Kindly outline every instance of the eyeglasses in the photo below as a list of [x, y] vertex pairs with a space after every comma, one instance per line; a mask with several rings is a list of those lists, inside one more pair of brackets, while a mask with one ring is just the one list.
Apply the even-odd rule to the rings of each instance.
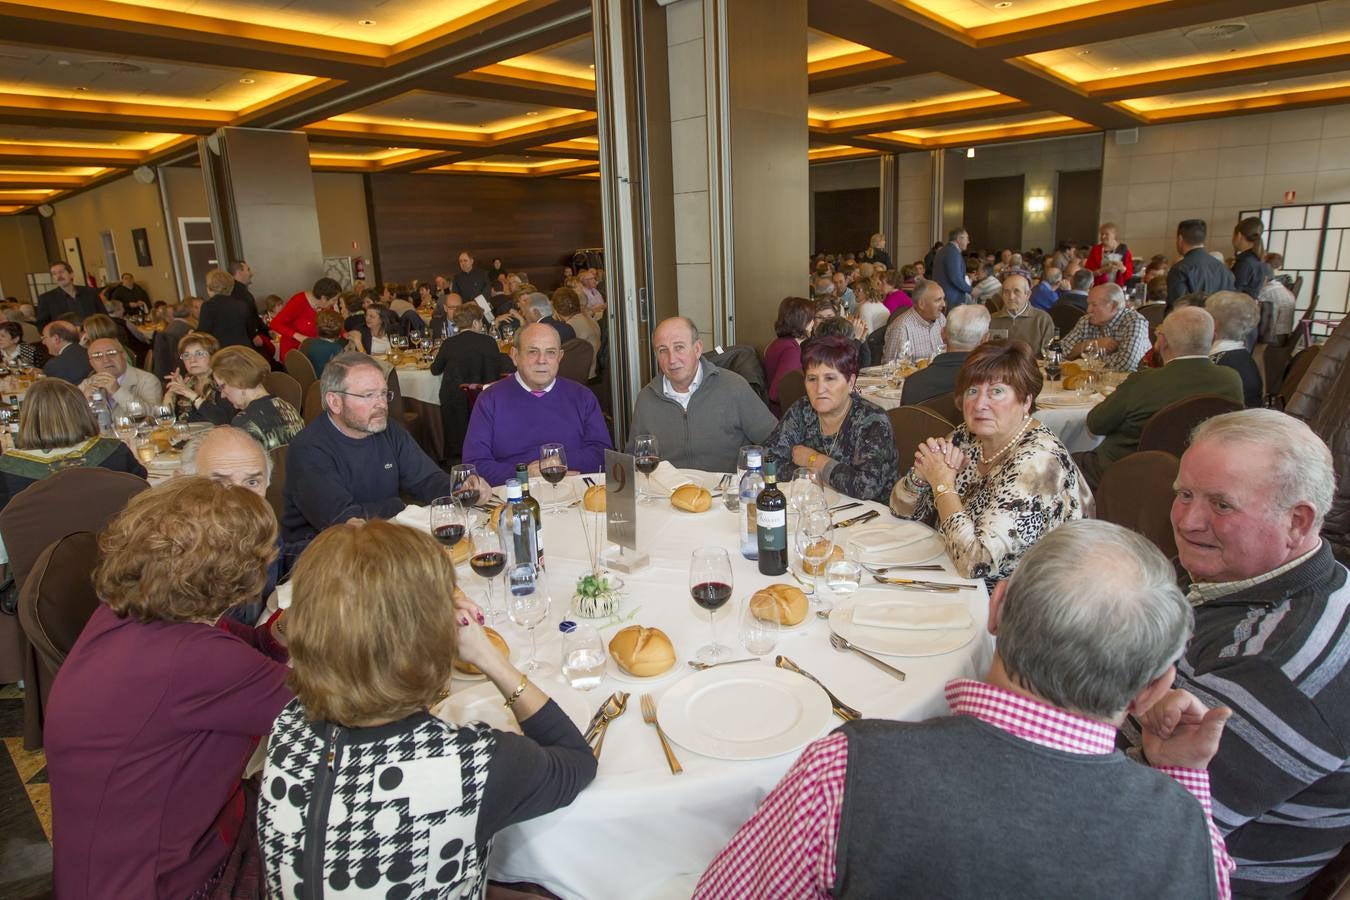
[[118, 350], [108, 350], [90, 354], [88, 355], [91, 360], [97, 359], [114, 358], [122, 354], [122, 351]]
[[366, 402], [373, 402], [383, 398], [387, 402], [392, 402], [394, 395], [393, 390], [386, 390], [360, 394], [344, 391], [332, 391], [335, 393], [353, 397]]
[[210, 354], [202, 350], [189, 350], [180, 354], [180, 359], [184, 360], [204, 358], [208, 358]]

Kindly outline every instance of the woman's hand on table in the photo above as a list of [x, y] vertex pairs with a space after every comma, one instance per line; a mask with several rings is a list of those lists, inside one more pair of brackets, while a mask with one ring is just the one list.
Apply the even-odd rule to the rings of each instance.
[[825, 454], [810, 447], [800, 444], [792, 446], [792, 461], [795, 466], [808, 469], [813, 472], [819, 472], [830, 459]]

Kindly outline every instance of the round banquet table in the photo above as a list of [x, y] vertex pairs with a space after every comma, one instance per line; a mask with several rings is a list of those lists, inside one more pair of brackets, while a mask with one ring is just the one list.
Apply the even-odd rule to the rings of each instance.
[[[640, 694], [652, 693], [658, 703], [665, 690], [694, 671], [685, 664], [709, 638], [709, 615], [692, 602], [687, 588], [689, 556], [695, 548], [711, 544], [729, 549], [735, 578], [733, 599], [716, 615], [719, 642], [732, 647], [736, 659], [747, 655], [739, 645], [737, 622], [743, 600], [760, 587], [792, 577], [768, 578], [737, 552], [737, 516], [715, 499], [713, 509], [701, 514], [683, 513], [661, 500], [638, 504], [638, 540], [651, 565], [624, 578], [625, 596], [619, 619], [595, 621], [605, 644], [619, 628], [634, 623], [661, 628], [673, 641], [679, 658], [672, 672], [641, 684], [615, 678], [613, 660], [600, 687], [583, 696], [585, 707], [593, 711], [615, 690], [631, 692], [627, 712], [609, 727], [596, 780], [568, 807], [504, 830], [495, 838], [490, 877], [504, 882], [536, 882], [564, 898], [633, 898], [688, 895], [695, 880], [791, 765], [799, 752], [757, 761], [722, 761], [674, 746], [685, 773], [672, 777], [653, 728], [641, 721]], [[984, 675], [994, 645], [985, 628], [988, 598], [981, 581], [974, 589], [951, 594], [918, 593], [878, 587], [865, 595], [968, 601], [976, 626], [974, 639], [955, 652], [923, 658], [885, 657], [908, 675], [902, 683], [855, 654], [836, 651], [830, 646], [828, 624], [811, 614], [803, 628], [781, 634], [777, 650], [814, 674], [865, 717], [916, 720], [947, 714], [943, 685], [952, 678]], [[551, 616], [538, 629], [540, 659], [557, 666], [561, 657], [560, 621], [568, 616], [572, 585], [589, 567], [579, 506], [548, 509], [549, 487], [543, 484], [534, 494], [545, 506], [543, 529]], [[529, 656], [528, 634], [505, 619], [497, 624], [519, 665]], [[460, 565], [460, 585], [482, 604], [485, 582]], [[409, 507], [397, 519], [426, 529], [426, 510]], [[918, 575], [963, 584], [944, 555], [947, 572]], [[547, 676], [539, 681], [545, 692], [570, 690]], [[574, 476], [560, 489], [584, 492], [584, 485]], [[773, 654], [738, 668], [773, 665]], [[837, 515], [836, 522], [866, 510], [855, 507]], [[866, 503], [865, 508], [881, 511], [884, 522], [890, 515], [881, 504]], [[841, 723], [833, 717], [822, 735]], [[706, 485], [716, 483], [717, 475], [704, 475]], [[843, 502], [829, 491], [831, 503]]]
[[[1071, 453], [1095, 449], [1101, 442], [1103, 438], [1092, 434], [1087, 430], [1086, 419], [1092, 405], [1038, 408], [1034, 415], [1056, 435]], [[901, 406], [897, 391], [888, 391], [885, 397], [877, 392], [875, 379], [859, 378], [859, 394], [887, 411]]]

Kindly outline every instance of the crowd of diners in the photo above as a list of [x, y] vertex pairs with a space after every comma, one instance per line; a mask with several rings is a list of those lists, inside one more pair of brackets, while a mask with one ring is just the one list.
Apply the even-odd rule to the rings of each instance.
[[[956, 896], [1157, 893], [1164, 896], [1294, 896], [1350, 842], [1350, 621], [1346, 505], [1329, 445], [1344, 455], [1345, 412], [1324, 405], [1345, 392], [1346, 326], [1331, 337], [1327, 367], [1299, 400], [1300, 417], [1256, 405], [1204, 421], [1181, 458], [1171, 515], [1178, 557], [1170, 562], [1144, 537], [1094, 518], [1094, 475], [1131, 451], [1139, 434], [1117, 423], [1093, 461], [1071, 453], [1037, 417], [1046, 337], [1020, 320], [1061, 302], [1081, 307], [1082, 319], [1060, 341], [1068, 358], [1094, 353], [1104, 366], [1129, 373], [1102, 419], [1130, 420], [1140, 395], [1172, 390], [1149, 373], [1181, 372], [1243, 399], [1238, 370], [1210, 358], [1245, 346], [1272, 274], [1246, 221], [1235, 232], [1232, 270], [1204, 250], [1204, 223], [1180, 223], [1176, 259], [1136, 263], [1109, 223], [1094, 246], [973, 254], [961, 229], [921, 262], [894, 269], [879, 235], [864, 253], [814, 258], [807, 297], [784, 298], [763, 354], [707, 351], [699, 324], [680, 316], [657, 323], [650, 339], [657, 371], [635, 399], [630, 436], [652, 433], [673, 466], [732, 473], [741, 446], [759, 443], [785, 482], [804, 470], [839, 492], [935, 527], [958, 573], [989, 588], [990, 669], [946, 685], [950, 715], [918, 723], [860, 720], [811, 743], [699, 879], [696, 897], [814, 897], [921, 892]], [[102, 602], [62, 667], [50, 697], [45, 739], [52, 792], [56, 891], [59, 896], [222, 896], [236, 890], [285, 897], [358, 889], [386, 896], [481, 894], [496, 831], [567, 805], [596, 777], [596, 764], [575, 724], [485, 638], [481, 610], [455, 586], [455, 569], [432, 537], [391, 520], [406, 507], [452, 493], [452, 476], [391, 417], [387, 374], [374, 355], [433, 303], [430, 328], [449, 325], [432, 370], [455, 383], [485, 384], [458, 439], [479, 500], [525, 465], [537, 474], [541, 442], [562, 442], [572, 470], [598, 472], [612, 439], [593, 384], [558, 376], [567, 337], [603, 341], [605, 302], [589, 269], [548, 298], [499, 265], [480, 270], [466, 251], [453, 278], [346, 294], [327, 278], [281, 303], [246, 304], [248, 264], [213, 276], [211, 299], [172, 310], [178, 364], [163, 381], [135, 366], [119, 297], [73, 294], [38, 307], [49, 367], [24, 402], [15, 448], [0, 458], [7, 498], [44, 475], [27, 461], [56, 453], [144, 476], [120, 442], [101, 435], [87, 401], [96, 386], [114, 411], [139, 396], [215, 426], [189, 442], [180, 474], [136, 497], [101, 534], [94, 583]], [[959, 423], [899, 460], [887, 413], [856, 390], [859, 368], [904, 357], [932, 361], [913, 377], [928, 396], [952, 391]], [[480, 668], [521, 723], [521, 736], [432, 717], [456, 658]], [[273, 362], [309, 338], [323, 411], [307, 425], [259, 386]], [[1135, 295], [1169, 304], [1153, 344], [1139, 345]], [[266, 502], [275, 446], [288, 448], [280, 521]], [[806, 395], [777, 410], [777, 383], [800, 369]], [[274, 584], [295, 580], [289, 609], [267, 612]], [[245, 768], [260, 738], [271, 734], [259, 775]]]

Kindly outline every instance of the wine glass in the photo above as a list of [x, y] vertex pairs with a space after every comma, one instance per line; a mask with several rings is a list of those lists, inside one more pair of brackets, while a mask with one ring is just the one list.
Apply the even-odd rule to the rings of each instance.
[[803, 512], [818, 508], [826, 508], [824, 491], [814, 473], [806, 467], [799, 467], [787, 488], [789, 530], [795, 530]]
[[819, 576], [834, 549], [832, 519], [827, 511], [820, 509], [811, 509], [803, 512], [796, 535], [796, 548], [805, 574], [811, 575], [814, 598], [824, 606], [825, 602], [819, 588]]
[[471, 464], [457, 464], [451, 467], [452, 489], [451, 495], [463, 504], [475, 494], [473, 489], [468, 487], [468, 483], [476, 476], [476, 467]]
[[470, 537], [474, 552], [470, 560], [470, 565], [474, 573], [487, 580], [487, 608], [484, 612], [486, 618], [493, 623], [499, 622], [505, 613], [494, 602], [495, 595], [494, 584], [496, 579], [505, 569], [506, 557], [499, 532], [490, 522], [485, 522], [471, 529]]
[[730, 599], [733, 589], [733, 577], [731, 564], [727, 551], [719, 547], [702, 547], [694, 550], [691, 557], [689, 583], [691, 596], [700, 607], [709, 611], [711, 634], [711, 642], [698, 650], [699, 661], [713, 663], [730, 656], [730, 648], [717, 643], [715, 613]]
[[764, 656], [774, 651], [782, 625], [779, 607], [775, 604], [766, 604], [759, 610], [754, 609], [753, 596], [745, 599], [742, 611], [739, 636], [741, 643], [747, 652], [754, 656]]
[[163, 427], [167, 427], [173, 423], [175, 419], [174, 411], [172, 405], [160, 403], [153, 406], [152, 411], [152, 415], [156, 425]]
[[1079, 397], [1084, 400], [1090, 399], [1097, 389], [1097, 383], [1098, 377], [1093, 371], [1085, 371], [1080, 374], [1077, 385], [1077, 392]]
[[465, 534], [467, 523], [465, 512], [454, 496], [443, 496], [433, 500], [430, 505], [430, 526], [433, 537], [447, 549], [451, 549], [458, 544]]
[[640, 500], [647, 502], [654, 500], [655, 496], [650, 489], [650, 477], [660, 463], [659, 445], [656, 437], [651, 434], [639, 434], [634, 439], [634, 445], [635, 469], [644, 475], [644, 489], [640, 496]]
[[540, 474], [552, 487], [553, 501], [557, 502], [559, 495], [558, 486], [567, 475], [567, 464], [566, 451], [564, 445], [560, 443], [545, 443], [540, 448]]
[[136, 455], [142, 465], [146, 465], [153, 461], [157, 454], [157, 449], [152, 439], [149, 435], [141, 435], [137, 434], [134, 440], [134, 447]]
[[542, 581], [530, 580], [527, 592], [519, 589], [513, 578], [512, 588], [506, 599], [508, 615], [514, 624], [528, 629], [531, 645], [531, 657], [520, 669], [526, 673], [541, 673], [553, 667], [538, 659], [536, 627], [547, 618], [550, 606], [550, 600], [547, 590]]
[[113, 426], [114, 432], [119, 439], [129, 443], [136, 436], [136, 427], [133, 418], [129, 415], [123, 413], [115, 416], [113, 420]]

